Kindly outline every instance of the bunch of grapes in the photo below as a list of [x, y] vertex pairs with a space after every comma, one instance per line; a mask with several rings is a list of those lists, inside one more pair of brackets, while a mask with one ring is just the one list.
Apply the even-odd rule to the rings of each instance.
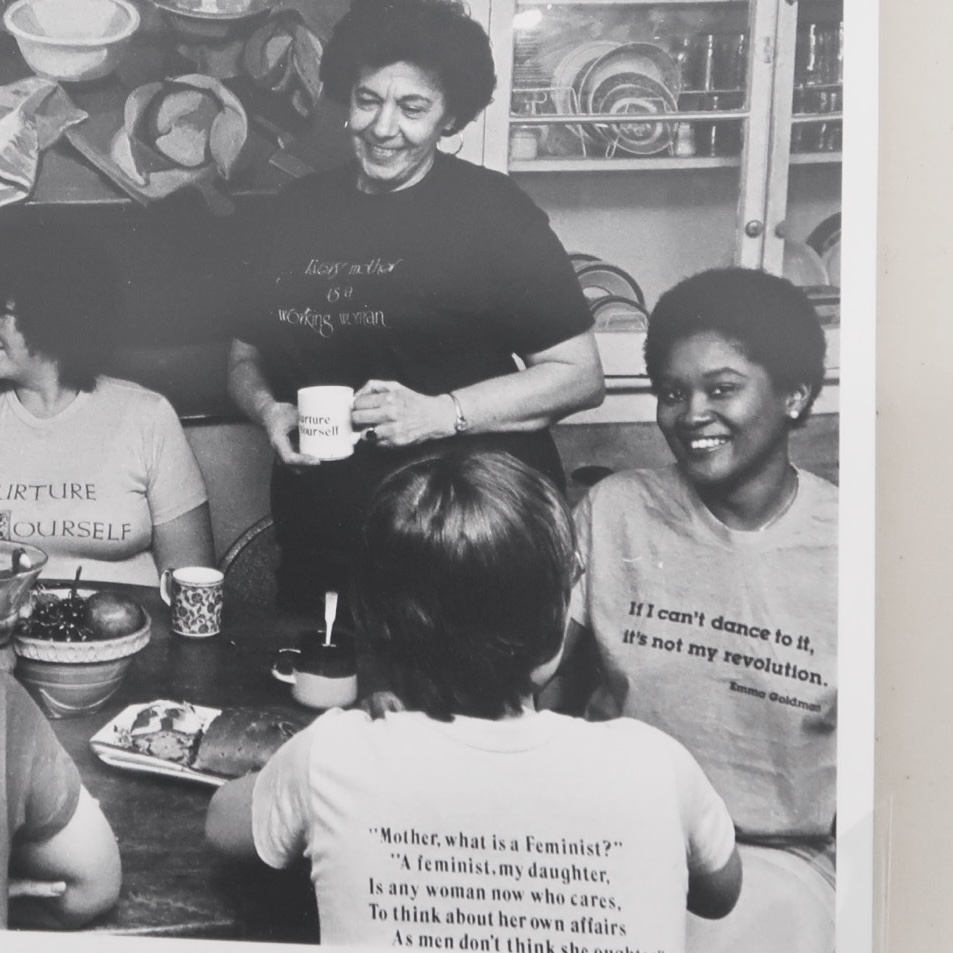
[[61, 642], [87, 642], [95, 637], [90, 625], [86, 599], [79, 595], [76, 588], [81, 570], [78, 570], [74, 584], [69, 596], [60, 598], [40, 592], [40, 596], [28, 618], [18, 620], [13, 634]]
[[93, 633], [87, 623], [87, 613], [86, 600], [81, 596], [74, 594], [66, 598], [50, 602], [41, 602], [28, 619], [20, 620], [18, 624], [18, 633], [31, 637], [63, 642], [84, 642], [93, 639]]

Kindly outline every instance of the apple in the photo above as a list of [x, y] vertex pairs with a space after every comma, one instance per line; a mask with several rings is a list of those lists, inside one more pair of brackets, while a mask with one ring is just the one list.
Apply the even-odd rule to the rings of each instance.
[[90, 595], [87, 600], [87, 611], [88, 623], [97, 638], [103, 639], [116, 638], [130, 634], [141, 628], [145, 622], [145, 617], [140, 605], [126, 595], [104, 590]]

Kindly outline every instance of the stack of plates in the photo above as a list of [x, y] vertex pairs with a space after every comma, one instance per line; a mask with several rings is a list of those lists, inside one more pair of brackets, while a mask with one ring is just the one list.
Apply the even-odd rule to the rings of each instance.
[[676, 123], [653, 121], [657, 116], [677, 110], [677, 97], [681, 87], [678, 66], [664, 49], [649, 43], [621, 43], [609, 41], [589, 41], [573, 48], [561, 58], [553, 73], [554, 101], [559, 113], [587, 115], [610, 113], [644, 117], [635, 122], [581, 125], [581, 132], [587, 142], [600, 148], [609, 156], [621, 152], [640, 156], [656, 154], [667, 149], [674, 137]]
[[840, 287], [841, 229], [841, 213], [837, 212], [824, 219], [811, 233], [807, 239], [807, 243], [820, 257], [823, 264], [827, 271], [831, 285]]
[[647, 330], [648, 315], [642, 290], [634, 278], [620, 267], [604, 261], [596, 256], [583, 253], [571, 253], [570, 258], [594, 319], [596, 332], [626, 332]]

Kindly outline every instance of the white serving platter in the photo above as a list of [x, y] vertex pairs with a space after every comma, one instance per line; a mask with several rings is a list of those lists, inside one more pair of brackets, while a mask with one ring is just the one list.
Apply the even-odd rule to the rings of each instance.
[[[198, 771], [178, 763], [136, 751], [121, 743], [124, 733], [128, 732], [141, 710], [156, 705], [180, 705], [185, 703], [160, 699], [128, 706], [91, 737], [90, 746], [94, 753], [105, 763], [120, 769], [142, 774], [179, 778], [215, 787], [222, 786], [229, 778]], [[221, 709], [192, 705], [191, 707], [202, 720], [204, 731], [214, 718], [221, 714]]]

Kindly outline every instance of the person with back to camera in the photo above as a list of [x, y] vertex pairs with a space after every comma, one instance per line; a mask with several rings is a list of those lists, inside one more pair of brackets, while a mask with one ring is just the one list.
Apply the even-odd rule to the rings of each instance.
[[[566, 415], [602, 401], [604, 383], [588, 307], [566, 253], [549, 226], [547, 217], [509, 178], [439, 151], [438, 142], [461, 132], [490, 101], [496, 80], [488, 36], [456, 0], [355, 0], [326, 45], [320, 71], [327, 97], [348, 107], [347, 131], [355, 162], [292, 185], [260, 230], [269, 247], [249, 268], [258, 291], [248, 291], [230, 356], [230, 392], [240, 408], [266, 431], [277, 458], [272, 477], [272, 509], [280, 546], [279, 601], [313, 609], [325, 589], [345, 589], [348, 541], [373, 488], [385, 474], [423, 452], [452, 441], [508, 451], [562, 483], [562, 469], [548, 426]], [[332, 383], [356, 388], [351, 423], [364, 434], [352, 458], [322, 464], [297, 452], [293, 441], [298, 387]]]
[[8, 674], [0, 672], [0, 847], [0, 929], [8, 928], [8, 920], [17, 928], [76, 928], [110, 909], [118, 899], [121, 880], [120, 858], [115, 838], [98, 805], [81, 782], [76, 766], [57, 740], [44, 716], [25, 690]]
[[61, 225], [56, 229], [35, 225], [8, 226], [0, 234], [0, 445], [4, 448], [0, 490], [0, 538], [19, 539], [39, 546], [49, 555], [45, 578], [72, 578], [79, 566], [84, 580], [158, 585], [158, 572], [171, 566], [215, 564], [206, 487], [175, 411], [164, 397], [139, 385], [101, 374], [115, 315], [117, 284], [101, 255], [85, 235]]
[[211, 800], [205, 833], [216, 848], [236, 857], [258, 857], [278, 869], [308, 856], [320, 916], [322, 944], [419, 945], [506, 950], [587, 948], [684, 951], [686, 907], [705, 917], [722, 917], [733, 907], [740, 888], [741, 874], [730, 815], [693, 758], [682, 746], [658, 730], [628, 718], [599, 724], [533, 708], [532, 694], [552, 676], [561, 656], [568, 601], [577, 564], [573, 527], [566, 503], [549, 480], [504, 452], [458, 452], [415, 461], [385, 479], [369, 506], [358, 545], [353, 600], [356, 621], [394, 669], [402, 709], [373, 718], [362, 710], [331, 709], [283, 746], [260, 773], [224, 784]]
[[657, 400], [657, 421], [675, 457], [674, 466], [616, 473], [591, 488], [574, 513], [586, 572], [573, 595], [560, 708], [598, 719], [630, 715], [677, 737], [698, 760], [727, 803], [736, 825], [746, 872], [744, 890], [736, 911], [718, 924], [691, 921], [689, 949], [707, 953], [773, 950], [777, 953], [823, 953], [834, 949], [834, 825], [836, 802], [837, 489], [829, 482], [791, 464], [790, 433], [805, 422], [824, 379], [825, 338], [813, 308], [803, 291], [781, 278], [742, 268], [707, 271], [684, 280], [661, 297], [652, 313], [645, 345], [646, 366]]

